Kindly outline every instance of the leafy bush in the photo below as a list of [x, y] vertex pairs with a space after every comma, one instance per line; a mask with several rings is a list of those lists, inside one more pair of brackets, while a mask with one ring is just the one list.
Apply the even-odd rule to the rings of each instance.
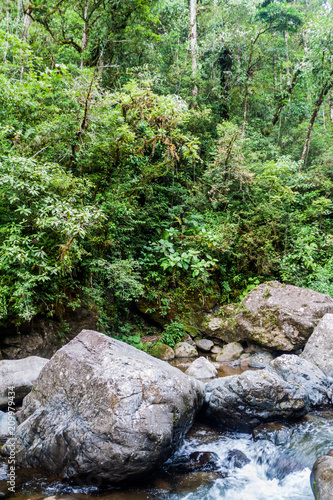
[[163, 343], [171, 347], [174, 347], [177, 343], [181, 341], [182, 339], [186, 334], [186, 332], [184, 331], [182, 323], [178, 321], [172, 321], [170, 324], [166, 325], [161, 339], [162, 343]]
[[105, 217], [102, 212], [95, 207], [83, 203], [91, 188], [90, 183], [74, 177], [56, 164], [40, 164], [33, 160], [22, 158], [3, 158], [0, 164], [0, 212], [1, 216], [0, 233], [1, 237], [0, 250], [0, 320], [12, 317], [17, 321], [29, 320], [39, 311], [45, 309], [52, 313], [68, 288], [76, 288], [74, 275], [78, 266], [89, 254], [84, 244], [89, 234], [99, 226]]

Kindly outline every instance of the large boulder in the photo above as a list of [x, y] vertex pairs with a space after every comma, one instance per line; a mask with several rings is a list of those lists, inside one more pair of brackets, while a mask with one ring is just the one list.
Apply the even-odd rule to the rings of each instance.
[[43, 368], [49, 360], [47, 359], [36, 356], [31, 356], [26, 358], [17, 360], [0, 360], [0, 409], [8, 409], [8, 388], [11, 388], [11, 394], [14, 393], [14, 403], [13, 407], [18, 403], [30, 392], [35, 381]]
[[78, 336], [56, 353], [40, 374], [31, 393], [25, 398], [17, 432], [16, 459], [22, 465], [43, 469], [64, 478], [90, 475], [116, 483], [145, 476], [163, 464], [180, 442], [192, 423], [194, 416], [203, 403], [204, 391], [202, 383], [164, 362], [121, 342], [94, 331], [83, 330]]
[[306, 344], [301, 357], [315, 364], [327, 375], [333, 377], [333, 314], [326, 314], [319, 323]]
[[333, 449], [326, 455], [322, 456], [317, 459], [312, 469], [311, 478], [311, 484], [314, 495], [316, 500], [332, 500], [333, 496]]
[[321, 370], [314, 365], [294, 355], [283, 355], [271, 362], [265, 369], [258, 371], [247, 371], [241, 374], [216, 379], [206, 385], [206, 397], [203, 415], [208, 422], [232, 429], [249, 430], [257, 426], [261, 423], [279, 420], [295, 420], [303, 416], [312, 408], [329, 404], [331, 400], [330, 383]]
[[290, 351], [297, 350], [303, 347], [321, 318], [327, 313], [333, 313], [333, 301], [331, 297], [312, 290], [289, 285], [283, 285], [276, 281], [260, 285], [246, 296], [239, 308], [227, 306], [226, 310], [220, 311], [224, 314], [207, 316], [205, 330], [209, 336], [221, 339], [227, 342], [246, 340], [274, 350]]

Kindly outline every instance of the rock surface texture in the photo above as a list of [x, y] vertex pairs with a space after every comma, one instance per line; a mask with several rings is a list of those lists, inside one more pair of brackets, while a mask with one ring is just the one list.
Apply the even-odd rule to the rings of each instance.
[[15, 395], [15, 404], [19, 403], [31, 390], [34, 383], [41, 371], [48, 361], [49, 360], [36, 356], [31, 356], [26, 358], [17, 360], [0, 360], [0, 409], [6, 409], [8, 406], [8, 387], [13, 387]]
[[327, 313], [333, 313], [333, 301], [331, 297], [312, 290], [289, 285], [283, 285], [275, 281], [260, 285], [249, 293], [238, 310], [234, 308], [226, 310], [224, 315], [218, 316], [211, 315], [207, 317], [206, 333], [213, 337], [221, 339], [227, 342], [245, 340], [255, 343], [274, 350], [290, 351], [299, 349], [303, 347], [321, 318]]
[[141, 477], [160, 466], [171, 454], [191, 425], [196, 412], [200, 409], [204, 396], [203, 384], [164, 362], [121, 342], [94, 331], [83, 330], [77, 337], [56, 353], [40, 374], [31, 393], [25, 398], [17, 432], [16, 458], [20, 464], [43, 469], [65, 478], [79, 476], [104, 479], [114, 483]]
[[315, 364], [327, 375], [333, 377], [333, 314], [326, 314], [319, 323], [307, 342], [301, 357]]
[[311, 484], [314, 495], [316, 500], [332, 500], [333, 496], [333, 449], [328, 454], [318, 458], [315, 463], [312, 469], [311, 478]]
[[204, 419], [209, 422], [232, 429], [249, 430], [265, 422], [280, 420], [295, 420], [305, 415], [310, 409], [329, 404], [331, 400], [331, 391], [330, 384], [327, 378], [319, 368], [307, 361], [302, 359], [295, 355], [282, 355], [270, 363], [268, 367], [260, 371], [247, 371], [239, 375], [230, 376], [216, 379], [206, 385], [206, 400], [203, 412]]
[[203, 357], [200, 357], [194, 361], [186, 371], [185, 374], [189, 375], [198, 379], [207, 379], [216, 377], [218, 373], [215, 367], [210, 361]]

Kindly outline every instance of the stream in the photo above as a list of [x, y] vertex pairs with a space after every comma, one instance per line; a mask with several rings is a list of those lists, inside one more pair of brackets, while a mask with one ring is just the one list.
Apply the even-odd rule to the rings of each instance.
[[[314, 500], [310, 484], [310, 474], [312, 466], [316, 459], [333, 448], [333, 410], [312, 412], [299, 422], [294, 424], [278, 423], [261, 426], [251, 434], [222, 432], [197, 422], [189, 432], [182, 446], [166, 464], [159, 475], [143, 484], [129, 489], [101, 487], [92, 480], [86, 485], [64, 482], [51, 478], [31, 469], [22, 469], [17, 471], [17, 491], [10, 498], [14, 500], [30, 499], [35, 500], [56, 495], [81, 500], [99, 497], [108, 500], [155, 500], [159, 499], [172, 500], [184, 499], [189, 500]], [[188, 457], [195, 452], [208, 452], [214, 457], [214, 461], [199, 469], [188, 468]], [[2, 458], [0, 462], [0, 497], [3, 496], [7, 468], [6, 461]]]

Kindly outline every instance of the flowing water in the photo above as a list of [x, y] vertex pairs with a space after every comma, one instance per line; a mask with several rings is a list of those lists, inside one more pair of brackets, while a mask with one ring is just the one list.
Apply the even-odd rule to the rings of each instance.
[[[29, 499], [37, 500], [46, 496], [56, 495], [70, 497], [80, 500], [99, 497], [108, 500], [181, 500], [314, 500], [310, 485], [310, 472], [313, 464], [318, 457], [333, 448], [333, 411], [323, 411], [309, 414], [301, 422], [294, 424], [270, 424], [262, 426], [251, 435], [242, 433], [220, 432], [198, 423], [190, 430], [183, 445], [166, 464], [163, 471], [156, 477], [138, 488], [124, 489], [102, 489], [94, 484], [90, 485], [71, 484], [46, 477], [32, 470], [22, 470], [18, 475], [18, 484], [17, 493], [11, 498], [17, 500]], [[213, 462], [199, 469], [188, 467], [190, 454], [197, 452], [209, 452], [214, 458]], [[1, 461], [2, 471], [0, 478], [0, 496], [5, 475], [6, 463]]]

